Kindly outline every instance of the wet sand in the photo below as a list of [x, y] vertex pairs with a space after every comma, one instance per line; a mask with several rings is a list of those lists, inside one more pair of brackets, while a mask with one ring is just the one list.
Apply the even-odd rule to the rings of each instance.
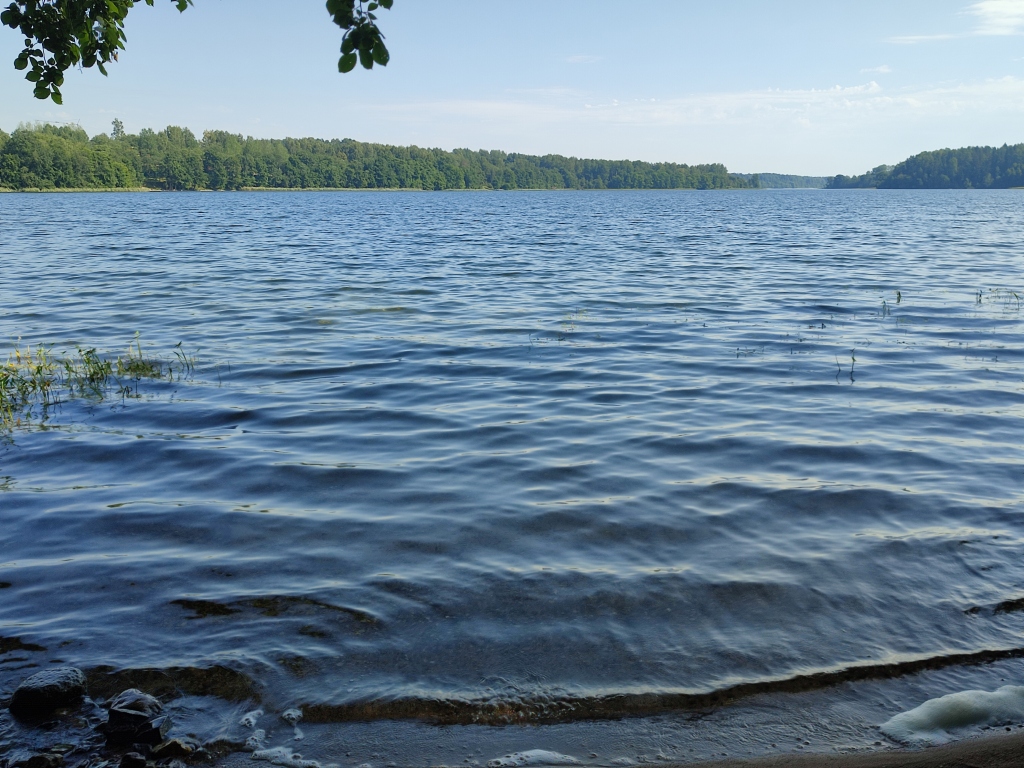
[[790, 754], [754, 759], [737, 759], [689, 764], [688, 768], [784, 768], [1024, 768], [1024, 731], [1008, 734], [967, 740], [953, 744], [921, 750], [848, 755]]

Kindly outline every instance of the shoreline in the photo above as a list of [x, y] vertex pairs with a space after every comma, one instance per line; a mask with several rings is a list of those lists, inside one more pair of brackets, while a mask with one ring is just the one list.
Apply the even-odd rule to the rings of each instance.
[[[138, 192], [155, 193], [214, 193], [269, 192], [295, 193], [310, 192], [340, 192], [383, 193], [406, 192], [427, 193], [448, 192], [471, 193], [510, 192], [714, 192], [756, 192], [771, 191], [776, 188], [763, 188], [759, 189], [739, 187], [707, 188], [703, 189], [694, 187], [660, 188], [566, 188], [562, 187], [550, 188], [530, 188], [526, 187], [512, 189], [494, 188], [428, 189], [424, 188], [360, 187], [356, 188], [338, 187], [244, 187], [237, 189], [206, 189], [170, 190], [147, 187], [117, 188], [34, 188], [14, 189], [0, 187], [0, 194], [93, 193], [113, 192], [118, 193]], [[778, 188], [788, 190], [812, 190], [819, 191], [820, 188]]]
[[917, 750], [910, 749], [850, 754], [811, 754], [789, 753], [757, 758], [731, 758], [715, 761], [704, 761], [684, 764], [678, 763], [665, 764], [664, 768], [961, 768], [1019, 768], [1024, 765], [1024, 731], [1017, 730], [1013, 733], [967, 739], [949, 744]]

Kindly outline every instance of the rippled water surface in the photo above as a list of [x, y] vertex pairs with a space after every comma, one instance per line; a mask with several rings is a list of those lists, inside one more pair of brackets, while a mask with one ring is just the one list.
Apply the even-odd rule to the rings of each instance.
[[1024, 348], [1024, 192], [812, 192], [762, 193], [298, 193], [0, 196], [0, 333], [6, 340], [120, 351], [137, 331], [153, 353], [197, 348], [198, 369], [191, 380], [143, 383], [140, 398], [72, 401], [0, 442], [0, 632], [8, 671], [60, 658], [90, 668], [226, 668], [243, 674], [275, 707], [305, 705], [308, 719], [327, 721], [420, 715], [453, 723], [543, 722], [662, 712], [735, 700], [750, 693], [831, 687], [846, 680], [1024, 655]]

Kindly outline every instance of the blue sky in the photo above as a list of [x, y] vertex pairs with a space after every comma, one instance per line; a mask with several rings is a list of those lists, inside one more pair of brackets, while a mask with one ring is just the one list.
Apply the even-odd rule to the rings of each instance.
[[155, 8], [139, 6], [127, 18], [128, 47], [106, 79], [93, 70], [68, 73], [64, 107], [34, 100], [27, 82], [9, 64], [20, 49], [20, 35], [0, 28], [0, 128], [10, 131], [23, 121], [79, 122], [89, 133], [106, 132], [116, 116], [131, 130], [177, 124], [201, 131], [215, 127], [257, 137], [312, 136], [404, 144], [696, 163], [723, 162], [734, 172], [854, 173], [936, 147], [1024, 142], [1024, 0], [902, 0], [898, 2], [618, 0], [399, 0], [379, 17], [393, 57], [388, 68], [338, 75], [336, 65], [341, 34], [330, 22], [322, 0], [195, 0], [195, 7], [179, 15], [169, 0], [157, 0]]

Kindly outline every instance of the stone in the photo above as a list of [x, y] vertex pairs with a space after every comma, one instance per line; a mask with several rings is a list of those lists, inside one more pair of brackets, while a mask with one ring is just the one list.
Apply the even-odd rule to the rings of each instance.
[[45, 714], [55, 709], [77, 706], [85, 695], [86, 681], [84, 673], [79, 669], [72, 667], [57, 667], [37, 673], [23, 681], [14, 692], [10, 705], [11, 712], [16, 715]]
[[195, 751], [195, 746], [181, 739], [176, 738], [167, 740], [154, 747], [152, 751], [152, 755], [153, 759], [158, 760], [173, 758], [186, 758], [192, 755]]
[[110, 702], [107, 724], [104, 728], [109, 745], [141, 744], [156, 745], [163, 741], [171, 725], [171, 718], [159, 715], [164, 710], [159, 700], [136, 689], [129, 689], [122, 692]]
[[154, 746], [160, 744], [165, 738], [172, 724], [170, 717], [166, 716], [161, 716], [149, 721], [134, 730], [114, 730], [106, 729], [107, 743], [112, 746], [118, 746], [131, 745], [136, 746], [145, 745]]
[[120, 763], [120, 768], [146, 768], [147, 761], [145, 757], [137, 752], [129, 752], [122, 756]]
[[152, 696], [135, 689], [127, 689], [114, 698], [110, 703], [109, 710], [108, 725], [117, 728], [131, 728], [140, 726], [160, 714], [163, 708], [159, 700]]
[[63, 756], [59, 754], [49, 753], [43, 753], [20, 759], [15, 759], [9, 763], [10, 768], [60, 768], [64, 762]]

